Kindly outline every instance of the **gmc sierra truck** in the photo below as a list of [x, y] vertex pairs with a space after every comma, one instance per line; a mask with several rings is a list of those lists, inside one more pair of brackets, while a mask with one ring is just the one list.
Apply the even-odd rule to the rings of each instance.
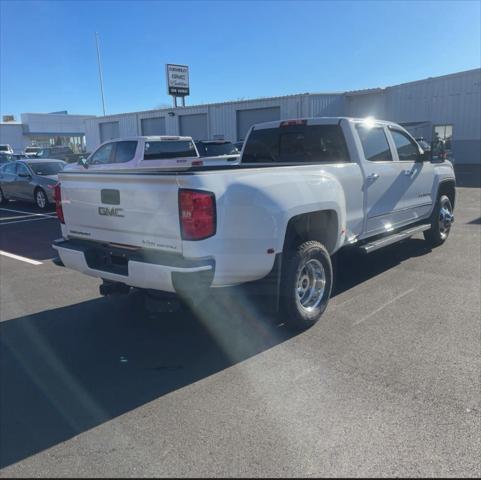
[[190, 300], [209, 288], [225, 287], [274, 277], [276, 305], [286, 324], [295, 329], [305, 329], [317, 322], [327, 307], [333, 283], [332, 255], [343, 247], [357, 247], [367, 254], [421, 232], [431, 246], [441, 245], [447, 238], [454, 218], [455, 180], [452, 164], [445, 160], [434, 163], [406, 130], [394, 123], [369, 119], [339, 118], [310, 118], [257, 124], [249, 130], [238, 165], [202, 166], [179, 171], [142, 171], [133, 169], [120, 172], [61, 172], [56, 190], [56, 206], [63, 237], [53, 244], [59, 255], [58, 264], [104, 280], [102, 292], [128, 291], [133, 287], [145, 292], [172, 292]]

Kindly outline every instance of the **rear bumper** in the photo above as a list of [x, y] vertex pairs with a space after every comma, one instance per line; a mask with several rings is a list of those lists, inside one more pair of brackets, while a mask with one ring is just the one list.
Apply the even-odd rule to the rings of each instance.
[[179, 288], [187, 288], [191, 285], [196, 288], [210, 286], [214, 277], [215, 263], [213, 259], [191, 260], [185, 259], [180, 256], [146, 249], [132, 250], [124, 248], [114, 247], [101, 243], [78, 240], [65, 240], [61, 239], [55, 241], [52, 246], [57, 251], [60, 258], [65, 267], [78, 271], [87, 275], [125, 284], [133, 287], [170, 292], [178, 292]]

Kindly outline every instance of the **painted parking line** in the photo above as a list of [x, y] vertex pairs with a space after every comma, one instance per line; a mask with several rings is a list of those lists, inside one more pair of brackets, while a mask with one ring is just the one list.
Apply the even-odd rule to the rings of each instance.
[[368, 319], [372, 317], [388, 306], [392, 304], [398, 300], [413, 292], [414, 290], [415, 289], [410, 289], [406, 291], [388, 301], [370, 313], [354, 323], [354, 325], [358, 325]]
[[28, 211], [13, 209], [2, 207], [0, 207], [0, 211], [3, 211], [16, 213], [28, 215], [45, 217], [49, 217], [56, 214], [55, 212], [45, 213], [39, 213]]
[[43, 263], [36, 260], [30, 259], [29, 258], [17, 255], [7, 252], [0, 250], [0, 255], [10, 258], [25, 262], [34, 265], [40, 265]]
[[37, 215], [33, 213], [31, 214], [19, 215], [3, 217], [0, 217], [0, 222], [3, 221], [13, 220], [20, 219], [24, 219], [30, 217], [36, 217]]
[[30, 222], [44, 220], [57, 220], [57, 217], [51, 216], [43, 216], [45, 217], [37, 218], [28, 218], [28, 219], [9, 221], [11, 222], [6, 221], [0, 222], [0, 228], [1, 226], [5, 226], [26, 222]]

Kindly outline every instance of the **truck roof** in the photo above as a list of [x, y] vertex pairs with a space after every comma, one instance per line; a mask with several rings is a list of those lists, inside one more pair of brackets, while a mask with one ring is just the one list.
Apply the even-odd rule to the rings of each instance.
[[114, 139], [109, 140], [108, 142], [120, 141], [132, 140], [159, 141], [187, 141], [192, 140], [192, 137], [188, 136], [164, 135], [160, 135], [156, 136], [133, 136], [125, 137]]
[[295, 125], [297, 123], [305, 122], [309, 125], [324, 124], [322, 125], [336, 124], [343, 120], [354, 122], [373, 122], [377, 124], [388, 125], [393, 125], [396, 123], [369, 117], [362, 118], [356, 117], [336, 116], [334, 117], [305, 117], [301, 118], [285, 119], [255, 124], [253, 129], [279, 128], [283, 123]]

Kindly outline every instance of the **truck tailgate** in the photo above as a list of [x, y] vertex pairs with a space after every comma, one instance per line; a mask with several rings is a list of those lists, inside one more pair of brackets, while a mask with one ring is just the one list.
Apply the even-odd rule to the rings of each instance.
[[63, 233], [69, 237], [142, 247], [180, 253], [182, 248], [179, 220], [177, 179], [175, 174], [132, 174], [63, 172], [59, 176], [65, 224]]

